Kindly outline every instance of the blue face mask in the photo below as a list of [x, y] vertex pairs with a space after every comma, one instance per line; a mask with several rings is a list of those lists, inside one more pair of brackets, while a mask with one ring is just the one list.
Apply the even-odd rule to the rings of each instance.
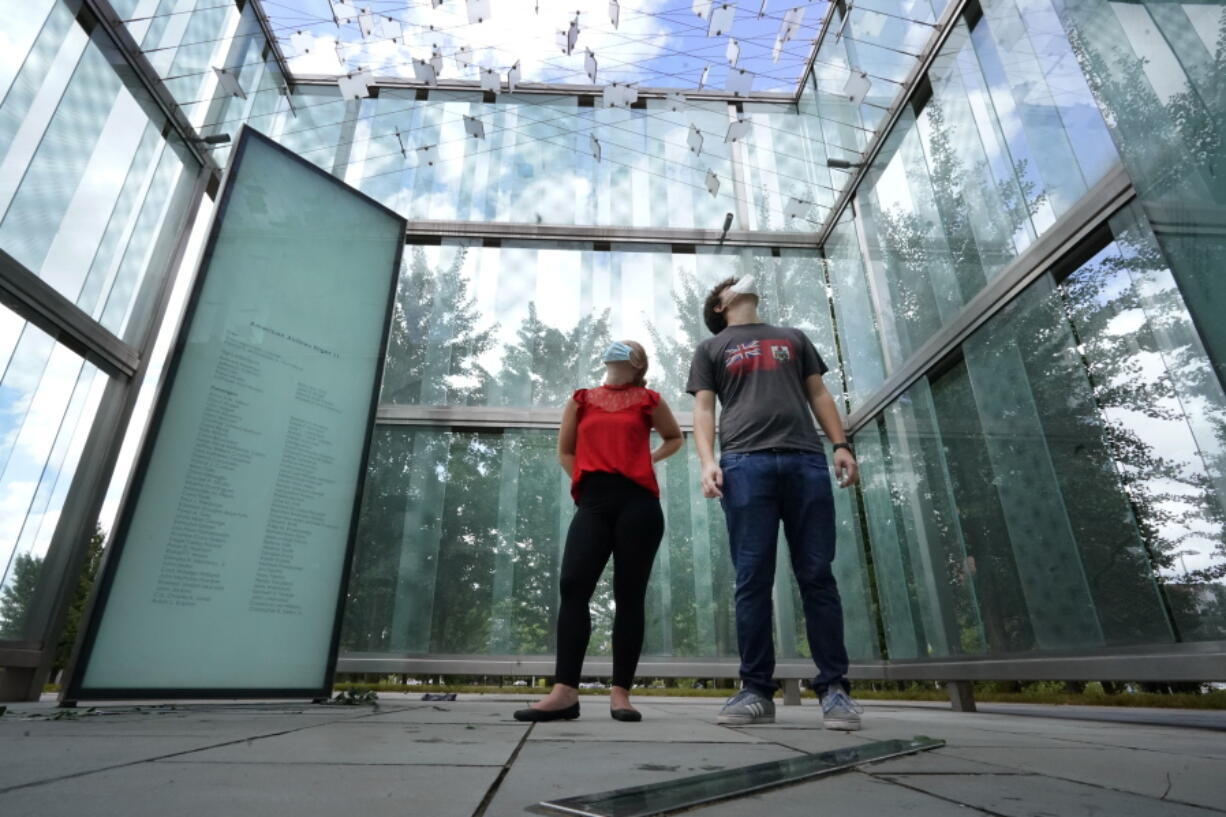
[[615, 341], [610, 344], [603, 353], [602, 362], [606, 363], [617, 362], [625, 362], [630, 361], [633, 351], [628, 345], [619, 341]]

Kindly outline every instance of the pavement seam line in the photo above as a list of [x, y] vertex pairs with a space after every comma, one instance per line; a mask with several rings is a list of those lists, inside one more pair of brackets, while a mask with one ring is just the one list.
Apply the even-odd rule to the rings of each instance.
[[968, 808], [975, 812], [996, 817], [1014, 817], [1008, 814], [965, 803], [947, 796], [935, 793], [894, 779], [870, 775], [873, 779], [943, 801], [957, 805], [962, 808]]
[[[1199, 804], [1186, 801], [1168, 798], [1169, 790], [1160, 797], [1093, 782], [1035, 770], [1022, 768], [1022, 774], [1013, 776], [1033, 775], [1090, 787], [1102, 790], [1164, 803], [1169, 803], [1202, 810], [1209, 814], [1218, 815], [1226, 814], [1224, 811]], [[883, 771], [882, 776], [891, 773]], [[897, 772], [896, 774], [907, 774], [904, 772]]]
[[529, 737], [537, 723], [531, 722], [515, 748], [491, 784], [482, 800], [474, 811], [472, 817], [483, 817], [497, 792], [518, 756], [521, 750], [527, 743]]
[[[290, 734], [332, 724], [312, 724], [293, 729], [224, 741], [220, 743], [127, 762], [45, 779], [28, 782], [6, 787], [0, 789], [0, 795], [19, 790], [40, 786], [91, 775], [192, 754], [242, 743]], [[342, 720], [355, 720], [359, 718], [346, 718]], [[370, 715], [363, 715], [357, 717], [370, 717]]]

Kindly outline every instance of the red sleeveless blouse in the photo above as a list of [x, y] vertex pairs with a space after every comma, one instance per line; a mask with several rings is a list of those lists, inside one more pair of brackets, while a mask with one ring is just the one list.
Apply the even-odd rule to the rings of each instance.
[[571, 398], [579, 405], [574, 468], [572, 475], [571, 494], [577, 503], [579, 482], [586, 473], [605, 472], [621, 474], [659, 497], [659, 490], [651, 459], [650, 438], [653, 411], [661, 399], [658, 393], [645, 387], [629, 385], [616, 387], [605, 386], [576, 390]]

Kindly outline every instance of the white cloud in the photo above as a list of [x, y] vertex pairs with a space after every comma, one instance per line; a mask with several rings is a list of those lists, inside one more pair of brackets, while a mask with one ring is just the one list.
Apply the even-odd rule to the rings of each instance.
[[[443, 79], [477, 79], [477, 67], [461, 71], [453, 58], [461, 45], [471, 47], [475, 66], [493, 68], [503, 74], [519, 60], [524, 83], [545, 81], [588, 84], [584, 69], [584, 49], [591, 49], [600, 61], [600, 81], [638, 81], [650, 85], [668, 85], [668, 78], [644, 75], [640, 64], [666, 55], [671, 43], [667, 23], [651, 14], [666, 7], [664, 0], [648, 0], [634, 9], [623, 8], [619, 28], [614, 30], [608, 17], [609, 0], [540, 0], [538, 13], [531, 4], [495, 3], [492, 18], [480, 24], [468, 23], [465, 3], [457, 0], [433, 9], [423, 4], [399, 11], [395, 16], [407, 24], [408, 44], [375, 38], [363, 42], [357, 24], [342, 25], [339, 34], [350, 71], [359, 65], [374, 68], [377, 75], [412, 77], [412, 58], [429, 59], [436, 45], [444, 55]], [[309, 46], [309, 53], [291, 48], [290, 67], [295, 73], [339, 74], [334, 45], [335, 37], [322, 26], [293, 37], [295, 45]], [[556, 42], [556, 32], [567, 28], [578, 10], [580, 32], [576, 48], [570, 56], [563, 55]]]

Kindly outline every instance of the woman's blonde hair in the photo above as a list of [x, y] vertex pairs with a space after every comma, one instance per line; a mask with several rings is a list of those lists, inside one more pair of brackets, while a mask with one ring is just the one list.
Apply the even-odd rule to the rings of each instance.
[[646, 375], [649, 365], [649, 359], [645, 348], [638, 342], [631, 340], [624, 340], [623, 343], [631, 348], [631, 355], [629, 361], [637, 370], [637, 374], [632, 383], [637, 386], [645, 386], [646, 380]]

